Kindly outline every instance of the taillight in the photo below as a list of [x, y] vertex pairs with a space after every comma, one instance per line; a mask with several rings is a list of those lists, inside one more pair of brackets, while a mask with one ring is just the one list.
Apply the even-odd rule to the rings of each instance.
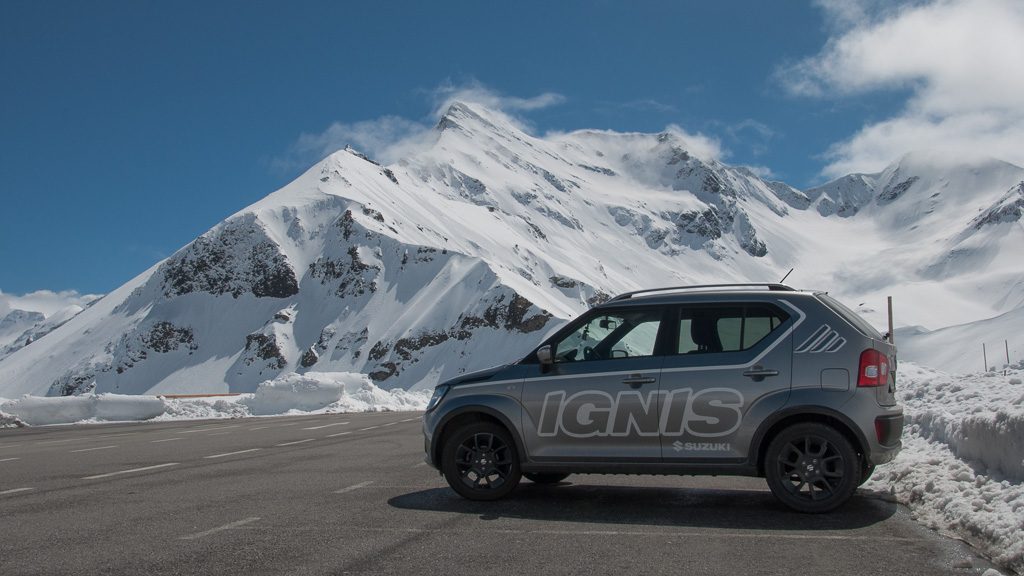
[[858, 381], [857, 385], [860, 387], [871, 387], [884, 386], [888, 384], [889, 372], [889, 365], [887, 356], [879, 351], [872, 349], [867, 349], [862, 352], [860, 359]]

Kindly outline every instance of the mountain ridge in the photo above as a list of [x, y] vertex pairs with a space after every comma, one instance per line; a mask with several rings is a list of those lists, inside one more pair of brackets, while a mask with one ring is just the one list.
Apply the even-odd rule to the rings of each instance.
[[[642, 287], [712, 282], [774, 280], [796, 265], [802, 285], [828, 288], [853, 299], [870, 318], [885, 290], [907, 295], [907, 323], [937, 325], [928, 319], [934, 302], [949, 297], [964, 305], [946, 323], [994, 315], [1024, 304], [1019, 264], [1010, 263], [983, 278], [958, 271], [984, 268], [1005, 255], [1022, 236], [1013, 184], [1024, 182], [1024, 170], [1011, 165], [974, 174], [954, 167], [922, 168], [909, 156], [877, 175], [852, 175], [806, 192], [688, 152], [681, 135], [580, 131], [543, 137], [530, 136], [500, 112], [457, 102], [440, 118], [430, 140], [387, 167], [349, 147], [329, 155], [287, 185], [234, 214], [49, 335], [0, 360], [0, 395], [25, 393], [250, 391], [261, 381], [285, 371], [328, 370], [365, 372], [383, 387], [427, 387], [454, 374], [517, 358], [559, 324], [612, 294]], [[980, 285], [993, 292], [988, 301], [969, 300]], [[973, 194], [959, 193], [967, 185], [983, 186]]]

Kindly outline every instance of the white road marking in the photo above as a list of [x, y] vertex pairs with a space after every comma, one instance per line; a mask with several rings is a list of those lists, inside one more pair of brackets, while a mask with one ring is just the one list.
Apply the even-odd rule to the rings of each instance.
[[416, 468], [426, 466], [427, 466], [427, 464], [424, 460], [424, 462], [420, 462], [418, 463], [411, 467]]
[[177, 465], [180, 463], [166, 463], [163, 464], [124, 470], [108, 473], [84, 477], [81, 479], [86, 480], [100, 479], [125, 474], [153, 470]]
[[5, 445], [0, 445], [0, 449], [4, 448], [15, 447], [21, 445], [19, 444], [7, 444]]
[[393, 426], [394, 425], [398, 423], [397, 421], [395, 422], [391, 422], [383, 425], [383, 427]]
[[381, 426], [372, 426], [364, 428], [357, 430], [359, 431], [363, 431], [375, 429], [379, 428]]
[[223, 426], [210, 428], [187, 430], [178, 433], [187, 433], [208, 432], [212, 432], [226, 429], [231, 428], [236, 428], [241, 426], [239, 425], [233, 425], [229, 426]]
[[180, 540], [193, 540], [214, 534], [223, 531], [239, 528], [243, 526], [260, 520], [260, 517], [250, 517], [215, 528], [204, 531], [179, 537]]
[[220, 454], [205, 456], [204, 459], [211, 459], [224, 457], [253, 452], [261, 450], [261, 448], [254, 448], [250, 449], [232, 452]]
[[278, 444], [274, 445], [279, 447], [294, 445], [309, 442], [315, 440], [311, 438], [310, 439], [306, 439]]
[[346, 432], [342, 432], [334, 434], [328, 435], [327, 438], [331, 438], [339, 436], [351, 434], [351, 431], [344, 431]]
[[311, 427], [303, 428], [303, 430], [316, 430], [336, 426], [350, 424], [346, 421], [344, 422], [340, 422], [323, 425]]
[[18, 457], [9, 457], [11, 458], [6, 458], [0, 459], [0, 462], [4, 462], [17, 460], [21, 459]]
[[213, 433], [214, 434], [209, 434], [209, 436], [216, 436], [230, 434], [234, 432], [232, 429], [232, 431]]
[[83, 449], [73, 450], [69, 451], [72, 453], [86, 452], [109, 449], [116, 448], [118, 447], [115, 445], [108, 445], [110, 446], [96, 447]]
[[353, 491], [362, 488], [366, 487], [373, 483], [373, 481], [367, 481], [346, 487], [333, 492], [335, 494], [341, 494]]
[[70, 442], [83, 439], [84, 438], [71, 438], [69, 439], [54, 440], [46, 441], [42, 441], [37, 443], [37, 445], [43, 445], [56, 444]]
[[172, 441], [181, 440], [184, 438], [179, 437], [175, 437], [173, 438], [169, 438], [151, 441], [153, 443], [159, 443]]
[[5, 495], [23, 492], [35, 490], [33, 489], [35, 488], [28, 487], [24, 488], [10, 489], [8, 490], [0, 491], [0, 495]]
[[250, 428], [249, 430], [253, 431], [258, 430], [269, 428], [284, 427], [298, 425], [300, 422], [295, 422], [293, 423], [268, 425]]
[[402, 420], [400, 421], [403, 422], [407, 422], [418, 421], [422, 419], [418, 417], [417, 418], [413, 418]]

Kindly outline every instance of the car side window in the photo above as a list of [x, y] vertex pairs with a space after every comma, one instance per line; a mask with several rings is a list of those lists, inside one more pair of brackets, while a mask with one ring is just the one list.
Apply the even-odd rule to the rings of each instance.
[[743, 351], [752, 348], [765, 339], [789, 317], [783, 312], [767, 305], [739, 305], [716, 307], [695, 306], [682, 309], [679, 322], [678, 354], [714, 353]]
[[598, 315], [583, 324], [570, 334], [553, 344], [554, 358], [556, 363], [602, 360], [649, 356], [654, 356], [658, 332], [661, 322], [661, 312], [657, 310], [610, 312]]

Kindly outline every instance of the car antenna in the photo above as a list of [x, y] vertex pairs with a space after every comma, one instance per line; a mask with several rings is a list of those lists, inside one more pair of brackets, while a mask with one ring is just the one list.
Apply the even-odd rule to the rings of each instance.
[[794, 270], [794, 268], [791, 268], [783, 277], [779, 282], [779, 284], [780, 284], [784, 283], [786, 279]]

